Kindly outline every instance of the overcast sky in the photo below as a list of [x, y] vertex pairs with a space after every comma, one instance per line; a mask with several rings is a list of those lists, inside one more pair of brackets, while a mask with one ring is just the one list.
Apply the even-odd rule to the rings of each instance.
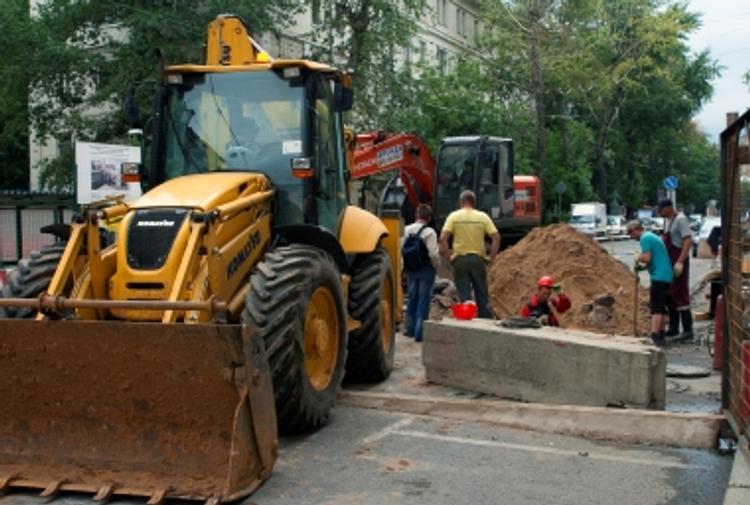
[[697, 122], [710, 139], [717, 142], [720, 132], [726, 127], [725, 114], [732, 111], [742, 113], [750, 107], [750, 89], [742, 80], [743, 74], [750, 69], [750, 0], [689, 0], [690, 11], [702, 13], [702, 27], [692, 34], [689, 40], [690, 48], [696, 53], [708, 48], [713, 58], [718, 60], [724, 68], [720, 77], [713, 81], [714, 92], [713, 97], [703, 108], [696, 117]]

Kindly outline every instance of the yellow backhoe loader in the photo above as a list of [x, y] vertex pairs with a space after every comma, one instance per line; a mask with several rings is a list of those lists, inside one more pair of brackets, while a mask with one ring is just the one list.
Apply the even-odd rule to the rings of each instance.
[[[152, 505], [168, 498], [200, 499], [216, 504], [248, 495], [269, 476], [276, 457], [278, 432], [301, 432], [325, 424], [344, 374], [355, 381], [375, 381], [387, 378], [393, 363], [399, 269], [398, 224], [348, 205], [347, 156], [341, 115], [352, 106], [350, 77], [326, 65], [304, 60], [274, 60], [254, 42], [240, 18], [225, 14], [209, 24], [205, 64], [162, 67], [152, 131], [148, 191], [134, 202], [110, 199], [84, 206], [65, 231], [66, 241], [22, 260], [0, 296], [0, 488], [38, 488], [45, 497], [61, 491], [87, 492], [102, 500], [114, 495], [147, 496]], [[138, 166], [125, 165], [126, 177], [138, 177]], [[106, 227], [116, 229], [113, 240], [101, 231]]]

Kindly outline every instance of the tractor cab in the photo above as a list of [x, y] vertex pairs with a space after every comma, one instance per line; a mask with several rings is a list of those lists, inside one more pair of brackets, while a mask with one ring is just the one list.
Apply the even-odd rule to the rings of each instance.
[[[346, 165], [342, 112], [352, 107], [349, 77], [328, 66], [304, 60], [271, 60], [265, 53], [252, 47], [253, 54], [226, 53], [215, 49], [209, 40], [206, 65], [183, 65], [167, 67], [161, 102], [156, 118], [159, 137], [155, 141], [152, 163], [153, 181], [157, 183], [194, 173], [242, 171], [262, 173], [270, 179], [277, 191], [275, 225], [306, 224], [320, 225], [335, 233], [341, 213], [347, 204]], [[230, 28], [244, 30], [244, 25], [238, 21]], [[233, 20], [224, 20], [221, 28]]]
[[446, 138], [442, 140], [438, 153], [435, 182], [436, 205], [434, 217], [439, 229], [449, 214], [458, 208], [460, 193], [465, 190], [472, 190], [477, 195], [477, 208], [487, 213], [499, 228], [504, 228], [503, 221], [513, 219], [514, 201], [514, 186], [513, 145], [511, 139], [487, 136], [464, 136]]

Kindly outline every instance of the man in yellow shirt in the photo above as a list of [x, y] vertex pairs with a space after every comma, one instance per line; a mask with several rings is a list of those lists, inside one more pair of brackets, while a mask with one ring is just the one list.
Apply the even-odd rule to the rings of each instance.
[[[479, 317], [488, 318], [492, 317], [489, 307], [486, 261], [488, 260], [485, 247], [485, 236], [490, 236], [491, 242], [489, 261], [492, 262], [500, 249], [500, 235], [493, 222], [487, 214], [476, 209], [476, 197], [473, 191], [467, 190], [460, 194], [460, 209], [451, 213], [446, 220], [440, 236], [440, 248], [443, 255], [450, 260], [453, 267], [455, 283], [461, 303], [471, 299], [472, 288], [477, 302]], [[449, 250], [449, 240], [453, 236], [453, 249]]]

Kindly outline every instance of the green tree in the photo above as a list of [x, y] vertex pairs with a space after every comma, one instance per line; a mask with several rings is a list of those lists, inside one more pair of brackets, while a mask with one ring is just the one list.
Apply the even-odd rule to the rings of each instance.
[[332, 2], [317, 0], [305, 0], [313, 11], [313, 19], [321, 21], [320, 30], [315, 30], [313, 37], [317, 45], [314, 54], [320, 59], [345, 65], [353, 74], [355, 98], [355, 109], [352, 119], [358, 129], [385, 128], [389, 126], [394, 101], [399, 101], [403, 96], [404, 83], [409, 84], [411, 77], [398, 66], [399, 54], [403, 58], [410, 50], [410, 45], [418, 28], [418, 20], [426, 11], [427, 0], [336, 0]]
[[[140, 100], [141, 125], [150, 113], [156, 64], [155, 49], [160, 49], [168, 63], [202, 62], [206, 26], [218, 13], [231, 12], [244, 17], [253, 33], [281, 29], [300, 4], [294, 0], [158, 0], [105, 0], [94, 2], [62, 0], [49, 0], [39, 6], [37, 15], [32, 18], [29, 32], [33, 37], [26, 60], [23, 76], [33, 88], [30, 110], [31, 124], [40, 136], [67, 139], [75, 137], [95, 141], [122, 141], [127, 127], [122, 118], [120, 107], [129, 88], [134, 85]], [[57, 160], [44, 169], [43, 177], [50, 186], [64, 186], [70, 182], [72, 160]]]
[[7, 0], [0, 11], [0, 24], [3, 28], [0, 32], [0, 66], [3, 70], [0, 74], [0, 168], [0, 189], [24, 189], [28, 187], [28, 138], [29, 126], [28, 107], [29, 85], [28, 76], [23, 70], [28, 63], [28, 56], [22, 48], [29, 47], [33, 40], [31, 36], [28, 0]]
[[561, 32], [559, 24], [561, 4], [552, 0], [502, 1], [486, 0], [483, 4], [488, 28], [484, 36], [480, 38], [482, 48], [489, 55], [486, 63], [496, 78], [496, 92], [506, 100], [523, 100], [533, 112], [535, 130], [533, 168], [535, 174], [540, 175], [545, 170], [547, 119], [547, 103], [555, 86], [554, 67]]

